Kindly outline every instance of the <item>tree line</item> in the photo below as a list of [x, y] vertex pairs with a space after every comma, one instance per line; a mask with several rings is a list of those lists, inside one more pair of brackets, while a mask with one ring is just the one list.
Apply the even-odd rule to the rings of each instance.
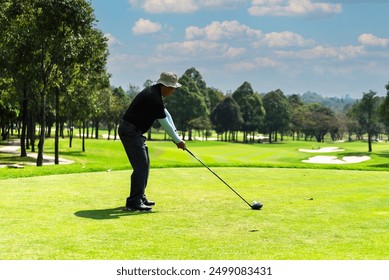
[[[183, 86], [175, 91], [177, 92], [166, 100], [166, 106], [174, 117], [178, 129], [182, 131], [184, 138], [188, 132], [188, 139], [192, 140], [192, 131], [202, 131], [201, 135], [205, 135], [212, 130], [216, 131], [219, 140], [232, 141], [253, 142], [262, 140], [254, 137], [258, 134], [264, 134], [270, 143], [282, 140], [286, 134], [297, 140], [303, 139], [308, 140], [314, 139], [318, 142], [323, 142], [326, 135], [330, 136], [333, 141], [345, 139], [349, 140], [353, 138], [361, 140], [366, 134], [370, 151], [372, 151], [371, 143], [382, 135], [389, 133], [389, 83], [385, 86], [387, 90], [387, 97], [378, 97], [376, 92], [371, 90], [363, 93], [362, 99], [354, 102], [344, 102], [343, 108], [335, 110], [324, 104], [316, 102], [304, 102], [299, 94], [286, 95], [279, 89], [264, 93], [255, 92], [250, 83], [246, 81], [234, 91], [227, 94], [222, 93], [216, 89], [207, 87], [200, 73], [194, 68], [189, 68], [179, 80]], [[242, 132], [243, 139], [238, 139], [238, 132]]]
[[[42, 166], [44, 145], [47, 130], [55, 122], [55, 161], [58, 165], [58, 142], [61, 125], [66, 121], [71, 128], [75, 121], [80, 121], [84, 124], [90, 117], [97, 118], [101, 109], [98, 105], [100, 95], [109, 85], [109, 76], [106, 70], [106, 63], [108, 55], [107, 41], [102, 32], [95, 27], [96, 19], [90, 3], [84, 0], [1, 0], [0, 11], [0, 123], [3, 140], [17, 122], [20, 130], [21, 156], [26, 156], [26, 151], [30, 146], [34, 151], [36, 134], [38, 137], [38, 150], [37, 165]], [[41, 129], [36, 133], [37, 123]]]
[[[45, 137], [51, 137], [51, 131], [55, 126], [55, 161], [58, 165], [59, 139], [67, 133], [71, 147], [74, 130], [78, 129], [85, 150], [85, 137], [98, 137], [100, 125], [107, 128], [109, 136], [113, 133], [116, 140], [118, 125], [123, 114], [135, 96], [141, 89], [131, 83], [126, 93], [121, 87], [111, 87], [106, 67], [108, 52], [107, 40], [102, 32], [95, 27], [96, 20], [93, 10], [86, 0], [1, 0], [0, 11], [0, 93], [0, 118], [1, 136], [4, 141], [16, 130], [20, 139], [21, 156], [26, 156], [28, 148], [35, 152], [36, 138], [38, 139], [38, 153], [37, 166], [42, 164]], [[322, 142], [328, 133], [333, 140], [357, 138], [361, 139], [367, 134], [370, 152], [372, 141], [382, 134], [388, 134], [389, 120], [389, 82], [386, 86], [387, 97], [378, 97], [374, 91], [363, 93], [363, 98], [336, 110], [317, 102], [304, 102], [299, 94], [286, 95], [279, 89], [264, 93], [255, 92], [250, 83], [246, 81], [233, 92], [224, 93], [212, 87], [208, 87], [201, 74], [192, 66], [178, 80], [183, 86], [176, 90], [175, 94], [165, 99], [165, 104], [172, 115], [184, 139], [192, 140], [197, 134], [206, 140], [215, 130], [218, 140], [247, 142], [262, 141], [258, 134], [264, 135], [270, 143], [282, 140], [286, 134], [297, 140], [301, 139]], [[144, 88], [153, 84], [150, 79], [143, 84]], [[154, 128], [158, 129], [157, 121]]]

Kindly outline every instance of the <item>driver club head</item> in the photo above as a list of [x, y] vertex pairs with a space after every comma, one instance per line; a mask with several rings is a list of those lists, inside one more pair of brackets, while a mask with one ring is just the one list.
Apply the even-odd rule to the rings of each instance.
[[251, 206], [252, 210], [260, 210], [263, 206], [264, 205], [260, 202], [257, 202], [255, 200]]

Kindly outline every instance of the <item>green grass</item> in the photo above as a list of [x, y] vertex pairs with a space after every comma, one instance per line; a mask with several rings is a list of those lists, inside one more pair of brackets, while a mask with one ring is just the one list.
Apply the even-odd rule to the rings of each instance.
[[[177, 149], [171, 142], [148, 142], [152, 164], [148, 193], [149, 198], [158, 201], [151, 214], [136, 214], [122, 211], [129, 187], [130, 167], [120, 141], [87, 140], [87, 153], [81, 153], [81, 141], [76, 138], [72, 149], [67, 148], [68, 140], [61, 140], [61, 156], [75, 160], [76, 164], [68, 165], [35, 167], [27, 166], [23, 169], [0, 168], [0, 259], [148, 259], [202, 260], [207, 259], [235, 260], [262, 259], [328, 259], [332, 260], [355, 259], [389, 259], [389, 198], [388, 143], [374, 143], [373, 153], [367, 153], [367, 144], [362, 142], [320, 144], [320, 146], [336, 146], [345, 148], [344, 152], [330, 153], [330, 155], [370, 155], [372, 159], [364, 163], [337, 166], [304, 164], [300, 161], [314, 155], [298, 152], [298, 148], [318, 148], [315, 142], [289, 142], [281, 144], [239, 144], [216, 142], [189, 142], [187, 146], [244, 197], [250, 202], [256, 200], [265, 203], [261, 211], [253, 211], [220, 181], [187, 153]], [[13, 162], [13, 155], [0, 153], [0, 162]], [[53, 152], [53, 142], [48, 138], [45, 152], [49, 154]]]
[[[372, 153], [367, 153], [367, 143], [363, 142], [331, 143], [332, 142], [322, 143], [299, 141], [290, 141], [278, 144], [252, 144], [228, 143], [213, 141], [202, 142], [198, 141], [190, 141], [187, 146], [195, 155], [199, 157], [211, 167], [261, 167], [272, 168], [276, 167], [285, 168], [310, 168], [352, 170], [369, 170], [386, 171], [389, 167], [389, 143], [374, 143]], [[80, 173], [111, 170], [127, 170], [129, 166], [121, 141], [86, 139], [86, 152], [82, 152], [80, 139], [74, 138], [73, 147], [69, 148], [68, 139], [60, 139], [60, 156], [77, 162], [71, 165], [51, 166], [46, 166], [39, 168], [28, 166], [21, 170], [5, 169], [0, 168], [0, 179], [22, 177], [39, 176], [57, 174]], [[152, 168], [183, 167], [197, 167], [199, 163], [188, 154], [178, 149], [169, 141], [148, 141]], [[371, 156], [371, 160], [361, 163], [342, 165], [320, 164], [308, 164], [301, 161], [317, 154], [299, 152], [298, 149], [303, 148], [309, 149], [321, 147], [332, 146], [338, 146], [346, 151], [325, 154], [341, 157], [345, 156], [364, 155]], [[22, 163], [27, 160], [31, 163], [31, 159], [21, 159], [17, 154], [13, 155], [0, 153], [0, 164], [12, 162]], [[54, 139], [47, 139], [45, 143], [45, 154], [54, 156]]]
[[129, 171], [88, 173], [81, 175], [75, 174], [1, 180], [0, 217], [1, 238], [0, 243], [0, 259], [229, 259], [387, 259], [389, 255], [389, 204], [388, 172], [363, 172], [359, 171], [241, 168], [215, 168], [216, 172], [249, 200], [258, 200], [264, 203], [262, 211], [253, 211], [205, 168], [152, 169], [148, 195], [158, 203], [151, 214], [134, 214], [121, 211], [128, 191]]

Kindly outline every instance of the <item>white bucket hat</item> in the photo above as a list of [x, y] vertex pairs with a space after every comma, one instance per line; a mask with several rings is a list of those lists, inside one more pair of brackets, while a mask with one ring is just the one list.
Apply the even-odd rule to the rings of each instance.
[[176, 88], [183, 86], [179, 83], [178, 84], [178, 79], [177, 75], [171, 72], [162, 72], [160, 76], [160, 78], [157, 82], [157, 84], [162, 84], [167, 87]]

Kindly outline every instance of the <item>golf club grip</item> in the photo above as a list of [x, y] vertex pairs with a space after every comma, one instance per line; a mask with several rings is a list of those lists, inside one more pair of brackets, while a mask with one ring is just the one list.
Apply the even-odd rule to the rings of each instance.
[[209, 167], [193, 154], [190, 150], [186, 148], [185, 150], [193, 157], [198, 161], [205, 167], [221, 181], [231, 190], [242, 199], [245, 203], [251, 207], [250, 203], [249, 203], [237, 192], [218, 175]]

